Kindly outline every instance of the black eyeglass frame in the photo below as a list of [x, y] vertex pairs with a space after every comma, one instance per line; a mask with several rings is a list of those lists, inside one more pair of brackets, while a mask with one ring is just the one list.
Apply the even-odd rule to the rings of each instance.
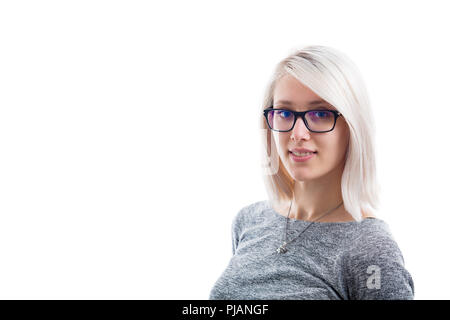
[[[268, 126], [271, 130], [278, 132], [287, 132], [291, 131], [294, 127], [296, 123], [298, 117], [301, 117], [305, 125], [310, 132], [318, 133], [322, 133], [329, 132], [333, 130], [334, 130], [336, 123], [338, 117], [343, 115], [339, 111], [333, 110], [324, 109], [316, 110], [311, 110], [300, 112], [295, 111], [287, 109], [277, 108], [269, 107], [271, 108], [264, 109], [263, 112], [265, 118]], [[334, 122], [333, 126], [330, 130], [324, 131], [316, 131], [311, 129], [308, 124], [305, 118], [306, 113], [311, 112], [316, 112], [319, 111], [325, 111], [332, 112], [334, 115]], [[279, 130], [273, 129], [270, 125], [269, 121], [268, 116], [269, 111], [275, 111], [273, 110], [278, 110], [287, 111], [293, 113], [295, 117], [292, 127], [288, 130]]]

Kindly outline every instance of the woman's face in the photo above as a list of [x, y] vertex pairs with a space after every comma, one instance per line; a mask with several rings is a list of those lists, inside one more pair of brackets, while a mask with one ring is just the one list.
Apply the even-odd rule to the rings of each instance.
[[[277, 150], [284, 165], [292, 177], [297, 181], [309, 181], [337, 174], [341, 174], [345, 164], [345, 155], [347, 150], [349, 139], [349, 132], [348, 125], [340, 115], [333, 130], [329, 132], [319, 133], [310, 132], [300, 117], [297, 120], [293, 129], [288, 132], [278, 132], [272, 131], [274, 138]], [[318, 109], [322, 108], [332, 110], [337, 110], [333, 106], [326, 102], [291, 75], [286, 75], [277, 81], [274, 91], [274, 108], [282, 108], [297, 111], [302, 111]], [[295, 162], [290, 151], [295, 148], [305, 148], [316, 152], [309, 160], [302, 162]], [[324, 101], [319, 104], [311, 104], [312, 101]], [[289, 101], [289, 104], [281, 101]]]

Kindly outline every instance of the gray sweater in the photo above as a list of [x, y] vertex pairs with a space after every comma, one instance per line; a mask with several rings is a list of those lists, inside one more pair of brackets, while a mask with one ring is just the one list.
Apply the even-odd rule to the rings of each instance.
[[[232, 224], [232, 257], [228, 265], [214, 285], [208, 299], [233, 300], [295, 299], [299, 300], [342, 299], [358, 300], [369, 299], [414, 299], [414, 285], [410, 273], [405, 269], [403, 256], [386, 222], [377, 218], [368, 218], [360, 222], [315, 222], [298, 238], [287, 245], [288, 252], [279, 255], [276, 250], [283, 242], [286, 217], [273, 210], [268, 201], [259, 201], [241, 209], [234, 218]], [[288, 234], [288, 242], [311, 223], [303, 220], [289, 219]]]

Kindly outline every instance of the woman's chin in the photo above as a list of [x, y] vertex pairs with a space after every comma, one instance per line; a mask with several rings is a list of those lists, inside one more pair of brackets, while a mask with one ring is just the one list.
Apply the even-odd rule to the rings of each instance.
[[310, 181], [315, 179], [316, 177], [313, 175], [311, 175], [311, 172], [305, 173], [300, 172], [297, 170], [293, 171], [295, 172], [291, 172], [291, 176], [297, 181], [302, 181], [302, 182], [306, 181]]

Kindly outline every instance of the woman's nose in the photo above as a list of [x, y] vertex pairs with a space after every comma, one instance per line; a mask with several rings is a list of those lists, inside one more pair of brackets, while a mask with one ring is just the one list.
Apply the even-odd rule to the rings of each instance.
[[310, 131], [309, 131], [301, 117], [299, 117], [296, 122], [291, 134], [295, 139], [295, 140], [308, 139], [310, 138]]

